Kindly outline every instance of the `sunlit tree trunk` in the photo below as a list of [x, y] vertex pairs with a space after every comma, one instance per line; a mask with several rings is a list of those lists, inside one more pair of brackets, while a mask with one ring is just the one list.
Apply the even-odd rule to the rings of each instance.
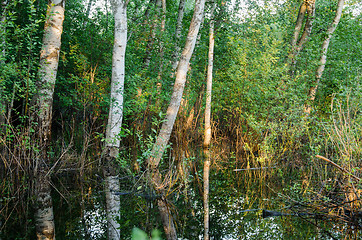
[[315, 12], [315, 0], [309, 0], [306, 5], [307, 5], [307, 12], [308, 14], [303, 33], [298, 42], [296, 46], [296, 49], [295, 58], [303, 48], [304, 45], [307, 41], [311, 33], [314, 20]]
[[106, 144], [103, 156], [105, 167], [104, 165], [105, 185], [106, 198], [107, 216], [107, 224], [108, 239], [120, 239], [119, 224], [116, 219], [119, 214], [120, 208], [120, 197], [114, 193], [119, 191], [119, 179], [116, 161], [119, 154], [120, 136], [123, 114], [123, 98], [124, 88], [125, 66], [125, 57], [127, 41], [127, 7], [128, 1], [120, 0], [112, 0], [111, 3], [113, 8], [115, 21], [114, 38], [112, 65], [112, 77], [111, 84], [110, 105], [108, 121], [105, 140]]
[[[296, 63], [296, 58], [300, 51], [302, 50], [304, 45], [307, 41], [308, 37], [309, 37], [311, 32], [314, 19], [315, 11], [315, 0], [304, 0], [300, 7], [297, 20], [295, 26], [294, 33], [291, 42], [291, 50], [288, 57], [289, 58], [289, 62], [293, 67]], [[303, 25], [303, 21], [307, 12], [307, 18], [302, 35], [299, 39], [299, 36]]]
[[203, 142], [204, 154], [204, 174], [203, 178], [204, 184], [203, 194], [204, 208], [204, 240], [209, 240], [209, 183], [210, 161], [210, 153], [211, 131], [211, 111], [212, 89], [213, 70], [214, 52], [214, 12], [216, 5], [214, 2], [211, 12], [211, 17], [209, 31], [209, 41], [208, 64], [207, 74], [206, 93], [205, 116], [204, 144]]
[[325, 68], [327, 58], [327, 54], [330, 41], [334, 32], [337, 27], [341, 17], [344, 3], [344, 0], [339, 0], [337, 6], [336, 14], [332, 23], [328, 28], [326, 37], [322, 45], [322, 53], [321, 57], [319, 61], [319, 66], [316, 71], [315, 81], [314, 81], [313, 85], [309, 90], [308, 97], [308, 101], [305, 105], [305, 110], [304, 108], [305, 113], [310, 114], [311, 110], [311, 105], [315, 99], [316, 93], [323, 73]]
[[34, 112], [34, 116], [37, 121], [37, 127], [38, 141], [40, 150], [35, 157], [35, 190], [36, 206], [35, 219], [37, 238], [42, 240], [55, 239], [54, 217], [51, 193], [48, 148], [50, 142], [51, 132], [52, 112], [53, 96], [58, 67], [60, 47], [61, 45], [61, 36], [63, 28], [64, 12], [65, 0], [49, 0], [43, 40], [40, 57], [39, 76], [39, 81], [37, 82], [38, 94], [35, 98], [37, 108]]
[[180, 45], [180, 41], [182, 29], [182, 24], [184, 13], [185, 6], [186, 0], [180, 0], [179, 5], [177, 21], [175, 33], [175, 44], [174, 51], [172, 57], [172, 68], [175, 70], [177, 66], [180, 53], [181, 50]]
[[173, 92], [168, 109], [167, 110], [165, 119], [163, 123], [159, 134], [154, 145], [150, 155], [151, 156], [148, 160], [148, 168], [150, 175], [150, 179], [154, 189], [163, 197], [157, 201], [160, 213], [167, 239], [177, 239], [176, 232], [173, 221], [173, 218], [167, 203], [167, 196], [165, 196], [165, 184], [163, 184], [161, 175], [158, 168], [160, 161], [168, 143], [173, 127], [181, 102], [184, 89], [189, 62], [193, 52], [204, 10], [205, 0], [196, 0], [194, 14], [190, 26], [185, 46], [178, 64]]

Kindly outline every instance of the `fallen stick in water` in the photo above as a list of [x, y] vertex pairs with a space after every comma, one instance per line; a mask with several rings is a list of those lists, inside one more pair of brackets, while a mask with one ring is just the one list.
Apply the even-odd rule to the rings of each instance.
[[265, 167], [253, 168], [239, 169], [235, 169], [232, 171], [239, 171], [254, 170], [260, 170], [272, 168], [277, 168], [275, 166], [273, 167]]

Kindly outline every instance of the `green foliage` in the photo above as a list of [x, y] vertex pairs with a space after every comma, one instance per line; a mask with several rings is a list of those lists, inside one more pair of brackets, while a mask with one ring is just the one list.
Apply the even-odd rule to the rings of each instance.
[[138, 228], [133, 228], [132, 233], [132, 240], [161, 240], [160, 233], [160, 231], [156, 230], [156, 229], [152, 231], [151, 236], [153, 237], [149, 238], [145, 232]]

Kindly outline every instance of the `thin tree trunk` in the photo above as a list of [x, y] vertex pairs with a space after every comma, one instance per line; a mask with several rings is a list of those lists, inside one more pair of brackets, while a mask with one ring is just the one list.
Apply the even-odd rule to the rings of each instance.
[[307, 8], [307, 4], [306, 0], [303, 0], [303, 1], [300, 7], [298, 14], [297, 20], [295, 26], [293, 37], [291, 41], [292, 52], [293, 52], [295, 48], [298, 41], [300, 32], [302, 28], [304, 18]]
[[[0, 57], [0, 64], [3, 65], [5, 64], [6, 48], [6, 12], [7, 0], [2, 0], [1, 3], [1, 10], [2, 10], [1, 14], [0, 27], [1, 47], [0, 52], [1, 50]], [[0, 129], [4, 131], [5, 118], [6, 110], [6, 102], [4, 98], [3, 89], [1, 85], [0, 88]]]
[[180, 41], [182, 29], [182, 24], [184, 13], [185, 6], [186, 0], [180, 0], [178, 12], [177, 22], [176, 26], [175, 35], [175, 44], [174, 51], [172, 57], [172, 68], [175, 70], [177, 68], [178, 60], [180, 53], [181, 50], [180, 45]]
[[[308, 37], [309, 37], [311, 32], [314, 19], [315, 11], [315, 0], [304, 0], [299, 10], [298, 16], [295, 27], [293, 37], [291, 41], [291, 50], [288, 56], [289, 62], [289, 63], [293, 68], [296, 64], [296, 58], [299, 53], [303, 48], [304, 45], [307, 41]], [[308, 14], [307, 18], [302, 35], [299, 39], [299, 37], [302, 27], [306, 12]]]
[[[165, 195], [165, 185], [163, 185], [161, 175], [158, 169], [159, 163], [165, 150], [170, 137], [177, 114], [180, 106], [186, 79], [189, 62], [193, 52], [204, 10], [205, 0], [196, 0], [194, 14], [190, 26], [185, 46], [180, 59], [177, 69], [176, 78], [172, 95], [169, 106], [167, 110], [165, 119], [150, 155], [151, 156], [148, 160], [148, 167], [150, 175], [150, 179], [154, 189], [162, 195]], [[177, 239], [176, 234], [176, 230], [173, 223], [173, 218], [167, 206], [166, 195], [160, 200], [158, 201], [158, 205], [165, 232], [168, 240], [173, 240]]]
[[315, 0], [310, 0], [307, 4], [307, 12], [308, 14], [304, 29], [303, 33], [297, 44], [296, 49], [295, 58], [303, 48], [304, 45], [307, 41], [311, 33], [314, 20], [315, 12]]
[[307, 18], [302, 35], [298, 41], [299, 42], [294, 42], [292, 46], [292, 50], [289, 57], [290, 60], [293, 68], [294, 68], [297, 62], [296, 59], [299, 53], [301, 52], [311, 33], [314, 19], [315, 11], [315, 0], [308, 0], [310, 1], [305, 0], [304, 5], [306, 5], [307, 13], [308, 13]]
[[203, 176], [204, 184], [203, 198], [204, 202], [204, 240], [209, 240], [209, 184], [210, 162], [210, 153], [211, 131], [211, 111], [212, 89], [213, 70], [214, 52], [214, 12], [216, 5], [214, 2], [211, 12], [211, 17], [209, 31], [209, 44], [208, 63], [207, 76], [206, 93], [205, 116], [205, 120], [204, 141], [203, 145], [204, 151], [204, 178]]
[[322, 45], [322, 54], [319, 62], [319, 66], [316, 71], [316, 75], [315, 80], [313, 84], [314, 86], [311, 87], [308, 94], [308, 101], [305, 105], [305, 110], [304, 108], [305, 113], [309, 115], [311, 111], [311, 105], [312, 103], [315, 99], [316, 94], [322, 75], [324, 71], [327, 59], [327, 54], [330, 41], [334, 32], [337, 27], [341, 17], [344, 3], [344, 0], [339, 0], [337, 6], [336, 14], [332, 23], [327, 30], [327, 35]]
[[162, 16], [161, 24], [160, 49], [159, 51], [160, 63], [158, 75], [159, 85], [162, 76], [163, 68], [163, 64], [164, 48], [164, 44], [162, 39], [165, 31], [166, 17], [166, 0], [161, 0]]
[[[159, 69], [157, 79], [157, 93], [158, 97], [155, 104], [158, 108], [159, 103], [160, 105], [160, 101], [159, 97], [161, 93], [162, 85], [161, 79], [162, 79], [163, 68], [164, 60], [163, 62], [164, 54], [164, 49], [163, 36], [165, 31], [166, 17], [166, 0], [158, 0], [161, 1], [161, 6], [159, 7], [163, 10], [162, 11], [161, 30], [160, 43], [159, 57], [160, 61]], [[160, 3], [156, 4], [159, 5], [160, 5]]]
[[51, 193], [49, 170], [49, 163], [48, 148], [50, 141], [51, 133], [52, 111], [53, 96], [58, 66], [61, 41], [61, 36], [63, 28], [64, 12], [65, 0], [49, 0], [42, 47], [40, 56], [39, 77], [37, 84], [39, 91], [36, 97], [36, 102], [38, 109], [35, 110], [34, 114], [38, 124], [37, 126], [38, 140], [40, 151], [36, 155], [35, 170], [35, 190], [36, 206], [35, 219], [37, 238], [42, 240], [55, 239], [54, 217]]
[[119, 154], [120, 141], [119, 136], [121, 130], [123, 114], [123, 98], [124, 88], [125, 66], [125, 57], [127, 41], [127, 7], [128, 1], [120, 0], [112, 0], [111, 2], [114, 12], [115, 25], [114, 36], [114, 41], [112, 63], [112, 72], [110, 106], [106, 135], [106, 144], [104, 154], [105, 165], [104, 169], [106, 198], [108, 231], [108, 239], [120, 239], [119, 224], [116, 220], [120, 210], [120, 197], [113, 192], [118, 192], [120, 188], [116, 160]]
[[[151, 52], [153, 47], [155, 36], [156, 38], [156, 31], [155, 29], [156, 25], [156, 21], [153, 21], [152, 26], [151, 24], [150, 36], [147, 43], [145, 56], [143, 62], [144, 62], [143, 67], [143, 69], [148, 69], [149, 66], [151, 61]], [[150, 3], [150, 5], [152, 1], [153, 2], [156, 0], [151, 0]], [[156, 3], [157, 5], [157, 2]]]

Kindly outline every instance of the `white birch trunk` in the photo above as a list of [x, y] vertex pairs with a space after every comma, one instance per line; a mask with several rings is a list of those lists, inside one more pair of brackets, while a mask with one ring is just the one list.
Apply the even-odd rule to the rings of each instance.
[[203, 14], [205, 2], [205, 0], [196, 0], [194, 14], [190, 26], [189, 31], [184, 49], [181, 56], [177, 69], [176, 78], [173, 91], [168, 109], [167, 110], [165, 120], [162, 126], [159, 134], [152, 150], [151, 156], [148, 162], [150, 165], [151, 169], [156, 169], [158, 166], [170, 137], [173, 127], [180, 105], [182, 98], [183, 92], [185, 85], [189, 62], [193, 52], [195, 46], [196, 40]]
[[209, 31], [209, 42], [208, 65], [207, 74], [206, 93], [205, 116], [204, 144], [204, 177], [203, 175], [204, 187], [203, 197], [204, 205], [204, 240], [209, 240], [209, 184], [210, 162], [210, 153], [211, 131], [211, 112], [212, 90], [213, 69], [214, 55], [214, 12], [216, 5], [214, 2], [211, 12], [211, 17]]
[[[294, 67], [296, 64], [296, 58], [302, 49], [303, 49], [304, 45], [307, 41], [311, 33], [314, 19], [315, 11], [315, 0], [304, 0], [299, 12], [294, 34], [292, 41], [292, 49], [289, 55], [289, 63]], [[298, 41], [298, 39], [301, 29], [304, 17], [305, 17], [305, 12], [309, 13], [308, 14], [307, 18], [302, 35]], [[290, 71], [293, 72], [293, 70]]]
[[334, 32], [337, 27], [341, 17], [344, 4], [344, 0], [339, 0], [337, 6], [336, 14], [332, 23], [327, 30], [327, 35], [322, 45], [322, 54], [319, 62], [319, 66], [316, 71], [316, 75], [315, 79], [314, 86], [311, 87], [308, 94], [309, 101], [305, 104], [305, 110], [304, 108], [305, 113], [309, 115], [311, 111], [311, 104], [315, 99], [316, 94], [318, 87], [320, 81], [324, 71], [327, 59], [327, 56], [329, 44], [331, 39]]
[[297, 44], [295, 57], [296, 56], [297, 56], [301, 50], [302, 50], [304, 45], [307, 41], [311, 33], [314, 20], [315, 12], [315, 0], [310, 0], [307, 4], [307, 10], [308, 16], [305, 25], [303, 33]]
[[300, 7], [298, 14], [297, 20], [296, 22], [294, 31], [292, 41], [291, 39], [292, 52], [293, 52], [299, 38], [299, 36], [303, 23], [303, 21], [307, 8], [306, 0], [304, 0]]
[[118, 0], [112, 0], [111, 2], [114, 12], [115, 25], [114, 36], [114, 41], [112, 63], [112, 78], [111, 83], [110, 106], [106, 135], [106, 142], [104, 158], [105, 160], [105, 166], [104, 170], [105, 178], [106, 203], [107, 209], [107, 225], [108, 239], [120, 239], [120, 226], [116, 219], [119, 214], [120, 208], [120, 198], [113, 193], [119, 191], [119, 178], [117, 168], [115, 161], [119, 153], [120, 139], [119, 135], [121, 131], [123, 112], [124, 76], [125, 78], [125, 57], [127, 41], [127, 5], [128, 1]]
[[[185, 85], [189, 62], [194, 49], [204, 10], [205, 0], [196, 0], [194, 14], [190, 26], [185, 46], [178, 64], [175, 82], [173, 92], [168, 109], [167, 110], [165, 120], [151, 152], [151, 156], [148, 160], [148, 165], [151, 183], [156, 191], [163, 195], [165, 194], [165, 187], [162, 183], [162, 177], [158, 169], [158, 166], [169, 140], [178, 111], [180, 106]], [[161, 217], [166, 235], [168, 240], [177, 240], [176, 230], [174, 226], [172, 215], [167, 207], [167, 196], [164, 196], [162, 199], [158, 200], [158, 205]]]
[[54, 218], [49, 175], [49, 157], [47, 151], [48, 146], [50, 141], [52, 116], [52, 108], [54, 88], [57, 74], [61, 41], [61, 36], [63, 28], [64, 12], [65, 0], [49, 0], [42, 47], [40, 56], [39, 77], [39, 81], [37, 84], [39, 90], [36, 98], [38, 108], [35, 113], [38, 124], [38, 140], [41, 151], [36, 157], [35, 168], [35, 193], [37, 206], [36, 207], [35, 218], [37, 239], [46, 240], [50, 240], [55, 239]]

